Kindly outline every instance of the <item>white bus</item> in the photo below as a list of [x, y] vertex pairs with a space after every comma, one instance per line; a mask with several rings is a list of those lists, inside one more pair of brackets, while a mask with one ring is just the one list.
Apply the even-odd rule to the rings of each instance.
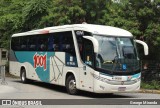
[[140, 62], [137, 52], [136, 45], [136, 41], [144, 46], [144, 52], [146, 56], [148, 53], [148, 48], [147, 44], [139, 40], [135, 40], [130, 32], [122, 29], [109, 26], [98, 25], [88, 24], [74, 24], [72, 25], [66, 25], [62, 26], [50, 27], [42, 29], [30, 31], [22, 33], [13, 34], [11, 39], [10, 62], [10, 73], [17, 76], [20, 76], [23, 83], [25, 83], [29, 80], [35, 80], [54, 84], [58, 85], [65, 86], [69, 94], [76, 94], [80, 90], [98, 93], [104, 93], [127, 92], [131, 92], [139, 90], [140, 88], [141, 77]]

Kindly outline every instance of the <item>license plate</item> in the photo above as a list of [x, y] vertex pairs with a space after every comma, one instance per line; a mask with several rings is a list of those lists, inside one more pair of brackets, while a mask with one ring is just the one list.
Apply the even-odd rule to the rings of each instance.
[[122, 77], [118, 76], [117, 76], [113, 78], [115, 79], [114, 80], [118, 81], [122, 81]]
[[126, 87], [120, 87], [119, 86], [118, 91], [126, 91]]

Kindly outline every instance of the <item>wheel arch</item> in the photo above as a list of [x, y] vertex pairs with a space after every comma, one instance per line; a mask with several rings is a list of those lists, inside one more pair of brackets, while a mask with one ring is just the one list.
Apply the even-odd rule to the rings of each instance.
[[71, 70], [67, 71], [66, 75], [65, 76], [64, 84], [66, 87], [66, 82], [67, 78], [71, 75], [73, 75], [76, 81], [76, 87], [78, 84], [78, 79], [74, 71], [69, 71]]
[[[79, 84], [78, 78], [76, 75], [73, 71], [69, 71], [66, 73], [66, 75], [65, 75], [65, 86], [68, 93], [72, 95], [76, 95], [78, 92], [79, 91], [78, 84]], [[74, 83], [75, 86], [73, 87], [73, 85], [72, 84]], [[74, 78], [74, 81], [73, 78]], [[70, 87], [72, 87], [70, 88]], [[75, 83], [74, 82], [75, 82]]]

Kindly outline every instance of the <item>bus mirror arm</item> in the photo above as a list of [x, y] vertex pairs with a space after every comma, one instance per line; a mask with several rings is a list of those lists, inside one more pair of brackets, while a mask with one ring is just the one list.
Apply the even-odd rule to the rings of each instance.
[[97, 40], [93, 37], [89, 36], [83, 36], [83, 38], [87, 39], [91, 41], [92, 41], [94, 48], [94, 52], [97, 53], [98, 53], [99, 49], [99, 45]]
[[148, 45], [144, 42], [140, 40], [136, 40], [134, 41], [142, 45], [143, 45], [144, 49], [144, 54], [147, 55], [148, 55]]

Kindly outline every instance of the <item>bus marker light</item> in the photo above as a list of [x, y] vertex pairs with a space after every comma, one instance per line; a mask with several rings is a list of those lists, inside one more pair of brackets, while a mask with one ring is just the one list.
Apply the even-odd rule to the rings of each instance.
[[50, 32], [47, 30], [42, 30], [44, 31], [40, 31], [40, 34], [48, 34]]

